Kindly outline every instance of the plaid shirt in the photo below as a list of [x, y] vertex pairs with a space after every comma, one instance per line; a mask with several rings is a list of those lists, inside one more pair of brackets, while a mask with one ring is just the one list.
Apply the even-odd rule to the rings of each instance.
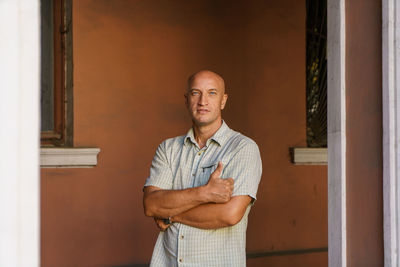
[[[181, 136], [165, 140], [157, 149], [150, 171], [150, 175], [146, 181], [145, 186], [154, 186], [168, 190], [177, 190], [200, 186], [207, 183], [210, 175], [216, 168], [219, 161], [223, 163], [222, 178], [232, 177], [234, 181], [234, 190], [232, 196], [248, 195], [255, 199], [259, 182], [261, 178], [262, 166], [258, 147], [254, 141], [237, 132], [231, 130], [224, 121], [219, 130], [206, 142], [206, 146], [200, 149], [195, 140], [193, 129], [190, 129], [186, 136]], [[233, 226], [210, 230], [201, 229], [178, 223], [174, 223], [164, 232], [160, 232], [154, 249], [151, 261], [151, 266], [199, 266], [203, 267], [220, 266], [246, 266], [246, 256], [245, 252], [248, 215], [251, 205], [249, 205], [241, 221]]]

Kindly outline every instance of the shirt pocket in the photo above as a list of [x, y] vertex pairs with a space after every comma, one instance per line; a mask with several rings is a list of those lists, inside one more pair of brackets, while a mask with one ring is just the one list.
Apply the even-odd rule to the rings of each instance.
[[201, 186], [207, 184], [208, 181], [210, 176], [215, 170], [217, 168], [218, 162], [210, 162], [212, 163], [203, 164], [200, 168], [197, 181], [196, 186]]

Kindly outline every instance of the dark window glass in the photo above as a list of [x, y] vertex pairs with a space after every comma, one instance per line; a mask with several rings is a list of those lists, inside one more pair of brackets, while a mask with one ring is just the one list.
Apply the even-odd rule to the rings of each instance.
[[327, 56], [326, 52], [327, 42], [327, 4], [326, 0], [306, 0], [306, 19], [306, 90], [307, 144], [310, 147], [327, 147]]
[[54, 131], [54, 36], [53, 1], [46, 1], [42, 0], [41, 3], [41, 131]]

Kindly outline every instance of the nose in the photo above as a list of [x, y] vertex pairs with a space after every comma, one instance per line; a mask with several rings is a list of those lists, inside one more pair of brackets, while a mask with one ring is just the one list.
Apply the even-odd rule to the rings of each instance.
[[201, 94], [198, 104], [202, 106], [207, 105], [208, 102], [206, 94]]

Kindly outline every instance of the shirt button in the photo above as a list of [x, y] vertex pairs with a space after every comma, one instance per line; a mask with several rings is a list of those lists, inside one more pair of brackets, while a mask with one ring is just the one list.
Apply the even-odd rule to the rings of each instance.
[[195, 175], [193, 172], [192, 176], [194, 177]]
[[201, 155], [201, 152], [198, 152], [198, 155]]
[[179, 262], [183, 262], [183, 259], [181, 258], [180, 257]]
[[183, 237], [185, 236], [181, 235], [181, 239], [185, 238]]

